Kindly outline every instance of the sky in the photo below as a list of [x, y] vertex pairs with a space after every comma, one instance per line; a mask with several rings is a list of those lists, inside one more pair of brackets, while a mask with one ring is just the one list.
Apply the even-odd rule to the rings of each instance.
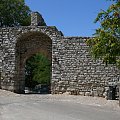
[[95, 25], [94, 20], [101, 9], [105, 10], [114, 2], [112, 2], [105, 0], [25, 0], [26, 5], [28, 5], [32, 11], [37, 11], [42, 14], [43, 17], [45, 21], [48, 26], [56, 26], [59, 31], [63, 31], [61, 32], [65, 35], [63, 36], [77, 36], [88, 37], [92, 36], [95, 32], [95, 29], [99, 27], [100, 24], [96, 23]]

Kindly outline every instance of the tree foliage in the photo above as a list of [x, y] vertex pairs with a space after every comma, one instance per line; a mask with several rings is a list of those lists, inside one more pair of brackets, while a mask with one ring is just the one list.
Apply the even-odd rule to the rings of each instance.
[[92, 55], [96, 58], [100, 58], [107, 64], [115, 64], [120, 65], [120, 1], [117, 1], [109, 7], [106, 11], [103, 10], [100, 12], [95, 20], [95, 24], [96, 22], [100, 22], [100, 28], [96, 29], [96, 33], [95, 33], [93, 38], [88, 40], [87, 43], [91, 48]]
[[26, 86], [31, 87], [33, 87], [37, 84], [45, 84], [49, 85], [50, 84], [51, 72], [51, 62], [44, 56], [42, 54], [38, 53], [39, 54], [34, 55], [27, 60], [26, 63]]
[[28, 6], [26, 6], [24, 0], [0, 0], [0, 27], [6, 26], [5, 27], [11, 26], [9, 27], [13, 26], [17, 26], [20, 25], [24, 26], [25, 25], [29, 25], [30, 23], [30, 10]]

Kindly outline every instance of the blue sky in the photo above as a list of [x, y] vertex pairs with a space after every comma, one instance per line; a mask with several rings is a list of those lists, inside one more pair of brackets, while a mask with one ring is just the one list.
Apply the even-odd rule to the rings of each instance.
[[55, 26], [61, 31], [62, 31], [65, 36], [92, 36], [92, 34], [94, 34], [96, 28], [98, 28], [99, 24], [94, 24], [93, 22], [96, 17], [98, 13], [102, 9], [106, 10], [108, 7], [108, 6], [112, 4], [113, 2], [108, 1], [104, 0], [25, 0], [26, 4], [29, 6], [32, 11], [37, 11], [41, 13], [46, 22], [48, 26]]

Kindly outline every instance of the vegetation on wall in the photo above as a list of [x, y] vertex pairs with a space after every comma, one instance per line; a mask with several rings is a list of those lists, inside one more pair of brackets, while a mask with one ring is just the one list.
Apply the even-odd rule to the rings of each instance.
[[48, 58], [39, 53], [36, 54], [29, 58], [26, 62], [26, 68], [25, 66], [26, 72], [26, 81], [25, 79], [26, 83], [26, 86], [29, 87], [35, 87], [35, 85], [40, 84], [45, 84], [49, 85], [50, 84], [51, 74], [51, 63], [48, 59]]
[[100, 12], [95, 20], [95, 24], [96, 22], [100, 22], [100, 28], [96, 29], [96, 31], [93, 38], [88, 40], [87, 43], [90, 46], [92, 54], [95, 58], [100, 58], [107, 64], [118, 64], [116, 65], [120, 66], [120, 1], [118, 0], [112, 0], [116, 2], [110, 6], [109, 7], [106, 11], [103, 10]]
[[20, 26], [30, 25], [30, 12], [31, 12], [28, 6], [26, 6], [24, 0], [0, 0], [0, 27], [6, 27], [10, 26], [9, 27], [14, 26], [18, 26], [22, 25]]

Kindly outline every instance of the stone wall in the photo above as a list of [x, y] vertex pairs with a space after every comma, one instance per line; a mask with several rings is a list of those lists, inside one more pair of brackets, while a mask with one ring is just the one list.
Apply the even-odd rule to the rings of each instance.
[[[109, 84], [116, 84], [120, 78], [120, 72], [114, 65], [105, 66], [100, 59], [95, 61], [91, 56], [89, 50], [89, 46], [86, 45], [86, 40], [90, 38], [86, 37], [64, 37], [62, 33], [55, 28], [57, 27], [43, 26], [37, 26], [40, 22], [36, 15], [33, 14], [33, 18], [32, 24], [31, 26], [21, 27], [14, 27], [0, 28], [0, 75], [1, 73], [0, 80], [0, 88], [20, 93], [24, 91], [25, 79], [24, 80], [25, 70], [25, 66], [24, 66], [27, 59], [33, 54], [40, 52], [44, 54], [49, 58], [51, 59], [52, 65], [52, 69], [51, 74], [52, 72], [51, 81], [51, 88], [52, 94], [60, 94], [65, 93], [81, 95], [100, 96], [106, 96], [106, 92], [108, 88]], [[36, 22], [38, 23], [33, 23]]]
[[89, 46], [86, 45], [86, 40], [90, 38], [84, 37], [85, 38], [79, 37], [64, 37], [61, 41], [61, 46], [60, 44], [61, 50], [60, 48], [59, 54], [61, 57], [58, 61], [60, 72], [61, 79], [54, 83], [54, 88], [53, 92], [56, 93], [60, 94], [66, 92], [67, 92], [70, 94], [86, 95], [93, 96], [106, 96], [106, 92], [110, 84], [116, 84], [117, 82], [120, 78], [120, 73], [118, 69], [115, 66], [111, 65], [105, 66], [105, 64], [103, 64], [101, 60], [94, 60], [91, 56], [90, 52], [89, 51]]
[[[24, 64], [27, 59], [28, 58], [33, 54], [40, 52], [47, 55], [51, 60], [52, 62], [52, 55], [54, 55], [57, 59], [56, 50], [57, 52], [56, 45], [60, 43], [59, 42], [61, 38], [61, 32], [58, 31], [55, 27], [41, 26], [29, 26], [25, 27], [22, 27], [0, 28], [0, 37], [1, 35], [0, 42], [0, 63], [1, 81], [0, 81], [2, 90], [3, 89], [6, 89], [11, 91], [20, 92], [24, 90], [24, 81], [25, 83], [23, 71], [25, 71], [24, 68]], [[54, 80], [59, 77], [57, 76], [55, 76], [51, 78]], [[54, 70], [54, 67], [52, 73], [56, 72], [58, 70]], [[52, 41], [48, 43], [50, 45], [46, 45], [48, 41]], [[29, 36], [30, 33], [35, 33], [33, 34]], [[47, 51], [51, 51], [52, 52], [47, 52]], [[21, 40], [21, 41], [19, 40], [20, 38]]]

